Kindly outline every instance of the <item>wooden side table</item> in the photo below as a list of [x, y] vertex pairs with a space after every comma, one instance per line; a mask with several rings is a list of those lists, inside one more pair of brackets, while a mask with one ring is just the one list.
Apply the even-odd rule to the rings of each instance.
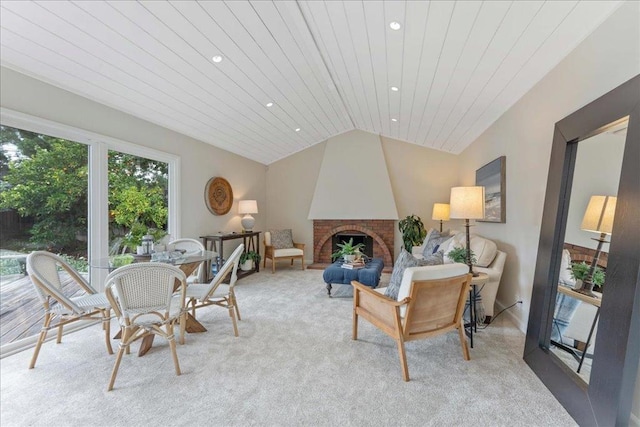
[[[218, 272], [224, 263], [223, 257], [224, 257], [223, 249], [224, 241], [239, 239], [243, 239], [244, 247], [244, 252], [252, 251], [259, 252], [260, 231], [247, 232], [219, 233], [200, 237], [206, 250], [216, 251], [219, 255], [215, 260]], [[253, 270], [245, 271], [238, 269], [237, 275], [238, 279], [259, 271], [260, 263], [256, 263]], [[212, 280], [211, 267], [211, 260], [205, 264], [206, 277], [206, 281]]]

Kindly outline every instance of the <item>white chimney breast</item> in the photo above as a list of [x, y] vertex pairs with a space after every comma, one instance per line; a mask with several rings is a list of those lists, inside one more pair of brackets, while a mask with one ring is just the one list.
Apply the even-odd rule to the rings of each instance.
[[398, 220], [398, 214], [379, 136], [361, 131], [352, 131], [330, 138], [327, 142], [309, 214], [308, 219], [385, 219]]

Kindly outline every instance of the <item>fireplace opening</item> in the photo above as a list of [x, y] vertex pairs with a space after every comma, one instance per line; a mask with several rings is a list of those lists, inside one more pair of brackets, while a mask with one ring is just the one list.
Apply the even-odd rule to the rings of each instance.
[[364, 249], [360, 251], [369, 258], [373, 258], [373, 245], [374, 241], [372, 237], [368, 235], [364, 234], [354, 233], [337, 233], [332, 236], [332, 249], [331, 254], [339, 249], [337, 245], [339, 243], [347, 242], [351, 239], [353, 239], [353, 245], [360, 243], [364, 244]]

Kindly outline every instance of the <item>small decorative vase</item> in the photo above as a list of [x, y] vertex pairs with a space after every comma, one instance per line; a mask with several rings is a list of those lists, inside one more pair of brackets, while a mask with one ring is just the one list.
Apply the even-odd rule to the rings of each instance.
[[348, 262], [350, 263], [354, 261], [355, 261], [356, 257], [355, 253], [350, 255], [343, 255], [344, 262]]

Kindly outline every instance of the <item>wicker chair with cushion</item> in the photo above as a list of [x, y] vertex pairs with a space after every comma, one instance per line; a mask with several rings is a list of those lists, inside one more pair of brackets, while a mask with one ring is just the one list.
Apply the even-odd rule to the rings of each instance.
[[286, 229], [284, 230], [273, 230], [265, 232], [265, 237], [264, 241], [265, 249], [265, 255], [263, 265], [266, 269], [266, 262], [267, 258], [271, 259], [272, 265], [272, 273], [275, 273], [275, 261], [281, 259], [289, 259], [292, 266], [295, 259], [300, 259], [301, 263], [301, 269], [305, 270], [304, 261], [304, 249], [305, 245], [301, 243], [296, 243], [293, 241], [291, 229]]
[[[57, 255], [44, 251], [34, 251], [27, 258], [27, 271], [45, 310], [44, 323], [37, 342], [29, 367], [34, 368], [41, 347], [45, 340], [49, 330], [58, 328], [57, 343], [61, 342], [64, 325], [80, 320], [102, 321], [108, 353], [113, 354], [110, 339], [110, 317], [111, 307], [104, 293], [99, 293], [72, 267], [62, 258]], [[72, 297], [71, 292], [76, 293], [80, 290], [84, 295]], [[64, 286], [69, 280], [76, 286]], [[61, 273], [67, 274], [68, 278], [61, 276]]]
[[[244, 244], [240, 244], [234, 251], [217, 273], [211, 282], [207, 284], [190, 284], [186, 289], [187, 307], [191, 306], [191, 314], [195, 319], [195, 310], [199, 308], [211, 305], [216, 305], [228, 309], [233, 325], [235, 337], [239, 336], [236, 319], [241, 320], [234, 291], [234, 287], [237, 280], [237, 272], [240, 256], [244, 250]], [[229, 284], [222, 283], [225, 279], [230, 273]]]
[[356, 281], [351, 282], [354, 287], [353, 324], [353, 339], [357, 341], [358, 319], [362, 317], [396, 340], [401, 364], [403, 379], [409, 382], [409, 376], [404, 344], [407, 341], [429, 338], [454, 330], [458, 331], [464, 359], [470, 360], [462, 318], [472, 276], [468, 272], [468, 267], [463, 264], [448, 264], [406, 268], [403, 273], [397, 300], [384, 295], [385, 288], [373, 289]]
[[[152, 335], [158, 335], [167, 339], [172, 353], [176, 374], [181, 375], [176, 349], [174, 334], [174, 326], [179, 320], [181, 327], [181, 337], [184, 337], [185, 317], [185, 305], [186, 275], [177, 267], [172, 265], [159, 263], [136, 263], [119, 268], [107, 276], [105, 293], [115, 312], [123, 332], [116, 360], [109, 383], [108, 390], [112, 390], [123, 354], [129, 351], [129, 347], [134, 341]], [[174, 289], [179, 282], [179, 294], [174, 297]]]
[[[202, 254], [205, 250], [204, 245], [198, 240], [190, 238], [183, 238], [172, 241], [167, 246], [173, 250], [185, 251], [183, 255], [187, 256], [190, 254]], [[195, 271], [187, 279], [187, 284], [196, 283], [202, 283], [204, 280], [204, 267], [202, 262]]]

